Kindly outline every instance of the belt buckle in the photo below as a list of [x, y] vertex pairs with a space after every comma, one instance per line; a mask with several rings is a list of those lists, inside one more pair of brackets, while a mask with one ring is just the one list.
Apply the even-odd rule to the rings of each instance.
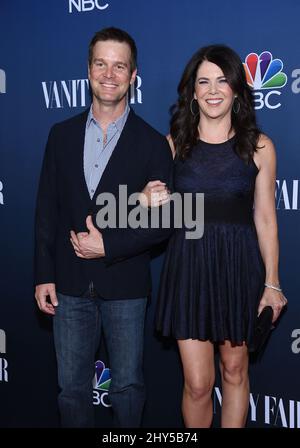
[[89, 287], [89, 293], [91, 298], [95, 298], [96, 297], [96, 293], [94, 287], [93, 282], [90, 282]]

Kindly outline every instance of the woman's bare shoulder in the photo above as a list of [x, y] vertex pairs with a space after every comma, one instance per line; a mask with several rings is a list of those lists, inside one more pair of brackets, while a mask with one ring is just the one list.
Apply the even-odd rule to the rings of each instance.
[[166, 138], [168, 142], [172, 152], [173, 158], [175, 157], [176, 153], [175, 147], [171, 136], [169, 133], [166, 137]]

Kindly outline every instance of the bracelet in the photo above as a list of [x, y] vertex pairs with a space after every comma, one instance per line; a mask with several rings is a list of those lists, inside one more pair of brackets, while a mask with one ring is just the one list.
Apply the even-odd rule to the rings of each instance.
[[279, 292], [282, 292], [282, 290], [279, 284], [279, 287], [276, 286], [268, 283], [264, 283], [264, 286], [268, 288], [273, 289]]

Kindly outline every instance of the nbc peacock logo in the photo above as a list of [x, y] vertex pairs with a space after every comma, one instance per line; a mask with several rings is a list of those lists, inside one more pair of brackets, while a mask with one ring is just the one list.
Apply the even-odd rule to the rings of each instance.
[[[282, 103], [274, 102], [274, 96], [279, 97], [282, 93], [276, 89], [282, 89], [287, 84], [287, 76], [283, 71], [283, 61], [278, 58], [274, 58], [271, 52], [267, 51], [263, 51], [260, 55], [253, 53], [248, 54], [243, 64], [248, 85], [254, 90], [253, 97], [254, 95], [255, 108], [260, 109], [265, 106], [270, 109], [276, 109], [281, 106]], [[268, 90], [268, 93], [263, 93], [262, 90]]]
[[258, 55], [255, 53], [251, 53], [247, 56], [245, 60], [244, 67], [248, 84], [255, 90], [281, 88], [285, 86], [287, 82], [287, 78], [286, 74], [282, 72], [283, 68], [283, 63], [281, 59], [273, 59], [272, 53], [268, 51], [265, 51]]
[[93, 387], [102, 391], [108, 391], [111, 381], [110, 369], [105, 367], [105, 365], [101, 360], [97, 360], [95, 364], [95, 374], [93, 383]]
[[109, 407], [111, 406], [108, 400], [108, 393], [111, 381], [111, 376], [110, 369], [106, 367], [104, 363], [100, 360], [95, 361], [95, 373], [93, 381], [93, 404], [96, 405], [102, 404], [105, 407]]

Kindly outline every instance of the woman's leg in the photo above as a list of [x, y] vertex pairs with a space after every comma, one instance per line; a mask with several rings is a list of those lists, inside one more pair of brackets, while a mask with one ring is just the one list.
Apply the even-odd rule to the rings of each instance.
[[184, 385], [182, 405], [182, 409], [184, 421], [187, 428], [206, 428], [210, 427], [212, 420], [212, 400], [211, 395], [215, 379], [214, 356], [214, 347], [212, 343], [208, 341], [202, 341], [189, 339], [187, 340], [178, 340], [178, 344], [184, 372]]
[[220, 355], [220, 366], [222, 381], [222, 413], [221, 426], [224, 428], [240, 428], [245, 426], [248, 412], [249, 402], [249, 388], [248, 365], [248, 347], [244, 344], [240, 346], [232, 346], [228, 340], [223, 344], [219, 345]]

